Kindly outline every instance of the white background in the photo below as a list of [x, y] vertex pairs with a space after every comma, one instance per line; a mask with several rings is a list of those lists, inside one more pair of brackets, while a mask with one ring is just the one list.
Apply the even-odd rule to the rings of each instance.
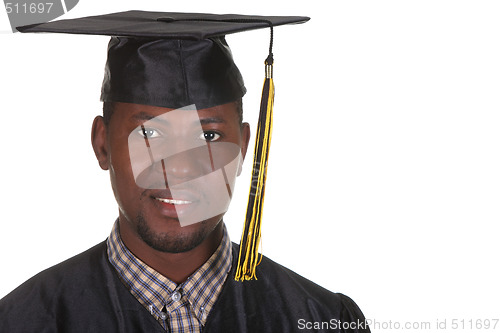
[[[347, 294], [357, 302], [367, 317], [382, 323], [432, 322], [446, 319], [449, 332], [452, 320], [500, 318], [500, 241], [500, 1], [330, 1], [273, 2], [267, 1], [117, 1], [82, 0], [65, 18], [94, 15], [132, 9], [170, 11], [311, 16], [308, 24], [275, 28], [275, 118], [263, 226], [263, 254], [331, 290]], [[5, 12], [0, 10], [0, 70], [1, 151], [0, 164], [0, 297], [39, 271], [83, 251], [106, 238], [118, 213], [106, 173], [99, 169], [90, 146], [90, 127], [94, 116], [101, 113], [99, 98], [108, 38], [103, 36], [31, 35], [11, 34]], [[245, 117], [255, 128], [268, 44], [267, 29], [227, 37], [249, 91], [244, 101]], [[251, 160], [247, 159], [230, 211], [225, 216], [232, 240], [239, 242], [250, 178]]]

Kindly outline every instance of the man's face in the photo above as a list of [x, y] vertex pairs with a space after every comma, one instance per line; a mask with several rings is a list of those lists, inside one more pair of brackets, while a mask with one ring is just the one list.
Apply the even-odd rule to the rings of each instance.
[[[102, 139], [93, 140], [96, 153], [101, 149], [98, 157], [101, 167], [109, 169], [112, 187], [119, 206], [120, 227], [130, 229], [135, 236], [156, 250], [175, 253], [187, 251], [194, 248], [207, 238], [221, 220], [231, 198], [235, 178], [239, 173], [248, 144], [249, 134], [249, 124], [240, 125], [235, 102], [207, 109], [197, 110], [189, 107], [177, 110], [143, 105], [123, 103], [115, 103], [113, 114], [106, 130], [94, 130], [93, 137], [106, 136]], [[96, 123], [102, 122], [102, 118], [98, 117]]]

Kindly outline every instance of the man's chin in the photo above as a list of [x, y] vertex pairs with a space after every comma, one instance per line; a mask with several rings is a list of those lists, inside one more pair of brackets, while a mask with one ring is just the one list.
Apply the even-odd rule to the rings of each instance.
[[[138, 216], [137, 221], [137, 232], [140, 238], [150, 247], [158, 251], [168, 253], [182, 253], [187, 252], [199, 246], [210, 234], [214, 230], [217, 223], [212, 226], [207, 220], [191, 224], [185, 227], [180, 226], [169, 231], [159, 231], [153, 230], [142, 216]], [[222, 216], [216, 218], [220, 221], [222, 220]]]
[[150, 247], [155, 250], [166, 253], [182, 253], [187, 252], [192, 250], [198, 246], [203, 242], [204, 238], [195, 238], [195, 237], [188, 239], [187, 238], [183, 239], [173, 239], [167, 236], [159, 235], [154, 238], [148, 236], [140, 235], [143, 241]]

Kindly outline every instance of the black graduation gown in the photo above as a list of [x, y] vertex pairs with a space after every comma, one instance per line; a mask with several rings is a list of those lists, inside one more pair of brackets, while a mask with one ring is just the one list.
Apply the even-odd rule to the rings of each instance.
[[[90, 332], [123, 333], [134, 332], [165, 333], [163, 328], [123, 285], [107, 257], [106, 242], [102, 242], [94, 247], [72, 258], [38, 274], [0, 300], [0, 333]], [[364, 317], [357, 305], [347, 296], [330, 292], [269, 259], [264, 257], [257, 270], [258, 280], [242, 282], [234, 282], [234, 274], [239, 246], [233, 243], [233, 263], [231, 272], [216, 303], [209, 314], [203, 332], [210, 333], [244, 332], [253, 333], [308, 332], [370, 332], [363, 324]], [[357, 321], [361, 322], [360, 329], [337, 329], [343, 321], [348, 323]], [[352, 324], [348, 327], [359, 326]]]

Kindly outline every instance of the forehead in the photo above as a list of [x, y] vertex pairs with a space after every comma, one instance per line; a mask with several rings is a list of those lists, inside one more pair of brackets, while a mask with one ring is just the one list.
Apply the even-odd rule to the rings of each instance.
[[[142, 122], [164, 115], [168, 115], [170, 113], [182, 113], [183, 110], [147, 105], [128, 103], [115, 102], [113, 105], [113, 113], [109, 123], [118, 125], [125, 122], [137, 122], [142, 120]], [[239, 121], [236, 102], [229, 103], [212, 107], [198, 110], [193, 105], [193, 108], [186, 108], [186, 110], [196, 110], [197, 113], [200, 120], [211, 118], [220, 122], [224, 122], [231, 123]], [[186, 115], [190, 114], [186, 111]]]

